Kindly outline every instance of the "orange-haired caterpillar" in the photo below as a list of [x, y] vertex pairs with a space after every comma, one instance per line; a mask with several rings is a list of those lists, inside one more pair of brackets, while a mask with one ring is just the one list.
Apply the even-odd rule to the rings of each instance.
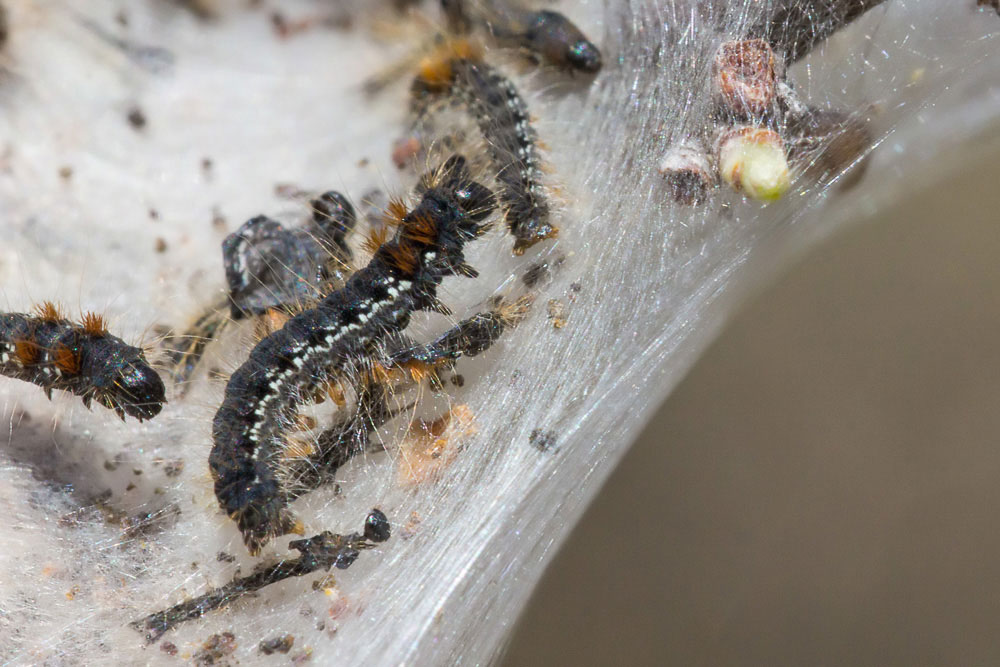
[[46, 302], [39, 307], [37, 316], [15, 313], [0, 313], [0, 374], [41, 386], [49, 398], [53, 389], [67, 391], [81, 397], [87, 408], [93, 401], [115, 411], [124, 421], [126, 414], [141, 420], [150, 419], [159, 413], [165, 400], [164, 385], [158, 374], [147, 362], [142, 349], [129, 345], [119, 338], [108, 333], [102, 316], [91, 313], [84, 314], [82, 324], [75, 324], [64, 318], [52, 303]]
[[456, 48], [444, 50], [442, 58], [425, 60], [411, 87], [415, 109], [420, 116], [434, 95], [449, 94], [465, 106], [474, 119], [486, 144], [499, 186], [498, 196], [505, 220], [515, 238], [514, 253], [519, 254], [539, 241], [556, 236], [558, 231], [549, 221], [550, 212], [543, 187], [539, 181], [540, 171], [536, 133], [530, 122], [526, 105], [513, 83], [493, 68], [477, 60], [474, 50]]
[[[352, 458], [366, 449], [371, 433], [398, 415], [399, 410], [393, 410], [389, 403], [389, 392], [385, 384], [378, 382], [364, 382], [357, 388], [357, 411], [319, 434], [313, 453], [287, 466], [282, 472], [287, 481], [282, 484], [289, 501], [332, 481], [337, 470]], [[374, 361], [384, 374], [395, 368], [406, 370], [420, 378], [421, 370], [427, 374], [435, 373], [439, 367], [452, 367], [458, 359], [465, 356], [473, 357], [485, 351], [498, 341], [506, 330], [517, 325], [527, 314], [533, 300], [529, 295], [510, 303], [497, 301], [491, 309], [461, 321], [436, 339], [428, 343], [408, 345], [391, 354], [385, 359]]]
[[343, 288], [332, 292], [312, 308], [290, 318], [282, 328], [257, 343], [246, 362], [232, 374], [213, 422], [214, 445], [209, 458], [218, 503], [237, 523], [249, 552], [256, 554], [271, 537], [293, 532], [297, 528], [275, 470], [283, 454], [282, 429], [304, 399], [370, 353], [379, 343], [406, 328], [413, 311], [447, 311], [435, 295], [444, 277], [457, 274], [475, 278], [477, 272], [464, 261], [463, 246], [483, 233], [487, 226], [480, 224], [495, 208], [493, 195], [486, 187], [472, 181], [464, 157], [452, 156], [439, 171], [436, 183], [423, 192], [421, 201], [400, 219], [395, 238], [379, 246], [369, 263], [350, 277]]
[[441, 0], [441, 6], [450, 30], [457, 33], [468, 32], [474, 23], [482, 25], [498, 44], [522, 49], [530, 54], [559, 67], [591, 74], [598, 72], [603, 64], [600, 51], [570, 20], [560, 13], [549, 10], [528, 10], [509, 2], [480, 0], [475, 6], [468, 0]]

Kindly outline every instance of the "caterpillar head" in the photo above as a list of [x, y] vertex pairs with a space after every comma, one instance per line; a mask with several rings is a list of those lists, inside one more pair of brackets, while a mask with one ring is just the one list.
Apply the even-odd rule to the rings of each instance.
[[91, 389], [83, 398], [88, 405], [92, 398], [108, 408], [113, 410], [124, 420], [126, 414], [140, 420], [151, 419], [159, 413], [165, 400], [165, 387], [159, 375], [147, 362], [140, 348], [124, 345], [111, 345], [107, 339], [98, 339], [88, 354], [84, 363], [94, 370], [88, 374], [92, 381]]
[[137, 363], [128, 363], [119, 368], [114, 381], [114, 394], [118, 407], [129, 415], [140, 420], [151, 419], [159, 413], [165, 400], [165, 387], [158, 373], [141, 358]]

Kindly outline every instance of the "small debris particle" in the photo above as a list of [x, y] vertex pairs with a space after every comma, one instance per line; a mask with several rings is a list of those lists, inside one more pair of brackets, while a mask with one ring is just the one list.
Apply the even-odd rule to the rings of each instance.
[[125, 490], [128, 492], [133, 490], [137, 488], [135, 484], [131, 482], [127, 485], [127, 486]]
[[557, 438], [554, 432], [536, 428], [531, 433], [529, 437], [530, 444], [537, 449], [543, 452], [549, 452], [554, 450]]
[[165, 239], [161, 237], [157, 237], [155, 244], [155, 251], [160, 254], [165, 253], [168, 248], [168, 245]]
[[217, 561], [220, 562], [232, 563], [236, 561], [236, 557], [224, 551], [220, 551], [217, 555]]
[[176, 656], [178, 652], [177, 646], [171, 642], [163, 642], [160, 646], [160, 650], [165, 653], [171, 656]]
[[199, 563], [197, 561], [193, 561], [190, 565], [191, 570], [193, 571], [197, 571], [199, 567]]
[[156, 221], [160, 220], [160, 215], [157, 209], [153, 208], [149, 208], [148, 214], [151, 220]]
[[68, 591], [67, 591], [65, 595], [66, 599], [71, 601], [75, 599], [75, 597], [79, 594], [80, 590], [80, 586], [74, 586]]
[[407, 523], [403, 527], [400, 533], [400, 537], [404, 540], [408, 540], [415, 536], [422, 519], [419, 513], [415, 511], [412, 511], [409, 516]]
[[525, 286], [531, 288], [535, 287], [539, 282], [548, 276], [549, 272], [547, 263], [543, 261], [534, 264], [526, 271], [522, 277], [522, 281]]
[[335, 578], [332, 574], [328, 574], [313, 582], [311, 586], [314, 591], [329, 590], [335, 590], [337, 587], [337, 583]]
[[303, 651], [292, 658], [291, 661], [293, 665], [297, 665], [306, 663], [311, 662], [312, 658], [312, 652], [313, 652], [311, 647], [306, 647]]
[[72, 166], [63, 166], [58, 169], [58, 174], [63, 180], [67, 180], [71, 179], [74, 173]]
[[277, 653], [287, 654], [291, 649], [294, 643], [294, 635], [287, 634], [282, 636], [276, 637], [269, 640], [262, 641], [259, 645], [259, 651], [266, 655], [271, 655]]
[[222, 215], [221, 210], [217, 207], [213, 207], [212, 214], [212, 224], [215, 228], [223, 230], [227, 228], [227, 222], [226, 218]]
[[404, 486], [411, 486], [433, 480], [453, 461], [466, 441], [479, 431], [473, 411], [466, 404], [457, 404], [435, 421], [416, 420], [411, 423], [401, 445], [402, 455], [398, 458], [397, 471], [399, 483]]
[[201, 168], [203, 172], [205, 172], [206, 177], [211, 175], [213, 170], [214, 164], [213, 160], [209, 157], [203, 157], [201, 160]]
[[198, 652], [193, 657], [194, 664], [207, 666], [219, 664], [222, 659], [235, 652], [237, 645], [234, 634], [230, 632], [224, 632], [209, 637]]
[[464, 386], [465, 382], [464, 376], [460, 374], [456, 374], [451, 377], [451, 381], [454, 386], [459, 387]]
[[120, 461], [117, 456], [116, 459], [112, 461], [113, 460], [106, 460], [103, 466], [105, 470], [110, 471], [115, 471], [121, 465], [121, 459]]
[[366, 157], [359, 159], [357, 166], [360, 168], [365, 168], [370, 164], [370, 160]]
[[552, 322], [552, 326], [557, 329], [560, 329], [565, 327], [567, 323], [567, 314], [565, 305], [560, 301], [556, 299], [550, 299], [547, 305], [548, 317]]
[[174, 477], [179, 476], [184, 469], [185, 465], [185, 461], [182, 459], [172, 459], [166, 461], [164, 465], [164, 474], [168, 477]]
[[145, 114], [139, 106], [134, 105], [127, 111], [127, 120], [132, 128], [138, 131], [144, 129], [147, 124], [147, 119]]
[[134, 475], [139, 476], [143, 474], [143, 473], [142, 469], [138, 468], [134, 468], [132, 472], [133, 472]]
[[364, 526], [364, 534], [365, 538], [373, 542], [383, 542], [389, 539], [391, 535], [391, 526], [385, 514], [378, 509], [373, 509], [366, 518]]
[[277, 183], [274, 187], [274, 191], [276, 196], [283, 199], [297, 199], [307, 197], [309, 193], [294, 184], [288, 183]]
[[391, 158], [396, 167], [401, 170], [411, 164], [418, 155], [422, 147], [420, 142], [415, 136], [408, 136], [397, 139], [393, 144]]
[[574, 303], [577, 297], [582, 291], [582, 284], [578, 282], [574, 282], [569, 285], [567, 296], [568, 300]]

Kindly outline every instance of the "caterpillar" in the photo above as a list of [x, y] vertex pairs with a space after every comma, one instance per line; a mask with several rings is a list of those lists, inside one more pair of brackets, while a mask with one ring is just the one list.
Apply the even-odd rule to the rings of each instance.
[[460, 34], [469, 32], [474, 23], [484, 26], [494, 40], [500, 45], [519, 48], [540, 59], [562, 68], [592, 74], [598, 72], [602, 66], [602, 56], [597, 46], [590, 42], [578, 27], [562, 14], [551, 10], [531, 10], [519, 7], [507, 2], [481, 0], [475, 9], [468, 0], [441, 0], [442, 12], [451, 31]]
[[414, 208], [399, 217], [395, 238], [379, 246], [369, 263], [350, 277], [343, 288], [326, 295], [317, 305], [290, 318], [282, 328], [260, 341], [229, 379], [222, 403], [213, 420], [213, 446], [209, 459], [217, 500], [225, 512], [236, 521], [248, 550], [254, 555], [272, 537], [298, 530], [275, 472], [276, 460], [281, 456], [282, 424], [295, 414], [297, 405], [336, 374], [342, 374], [380, 342], [404, 330], [415, 310], [448, 312], [435, 295], [439, 285], [447, 275], [478, 276], [477, 272], [464, 261], [463, 246], [484, 233], [488, 225], [480, 224], [496, 207], [492, 191], [472, 180], [464, 158], [456, 155], [448, 159]]
[[124, 421], [127, 414], [141, 421], [155, 417], [160, 411], [165, 400], [164, 384], [156, 371], [148, 363], [141, 348], [129, 345], [107, 331], [103, 317], [93, 313], [85, 313], [80, 324], [75, 324], [64, 318], [53, 303], [45, 302], [37, 308], [37, 314], [0, 313], [0, 374], [41, 386], [50, 399], [53, 390], [63, 390], [81, 397], [87, 408], [94, 401], [114, 411]]
[[[289, 479], [282, 484], [290, 501], [331, 481], [337, 470], [355, 456], [365, 450], [371, 433], [411, 406], [393, 410], [389, 403], [389, 392], [386, 382], [361, 382], [357, 390], [357, 411], [319, 434], [313, 454], [294, 463], [284, 474]], [[392, 369], [408, 370], [412, 376], [421, 377], [434, 373], [438, 367], [453, 365], [456, 360], [464, 356], [474, 357], [490, 348], [506, 330], [517, 325], [526, 316], [533, 301], [532, 296], [525, 296], [511, 303], [498, 300], [491, 309], [461, 321], [436, 339], [426, 344], [410, 344], [373, 363], [373, 375], [377, 378], [387, 376]]]
[[[559, 230], [549, 222], [550, 212], [543, 187], [539, 181], [540, 165], [537, 149], [537, 135], [530, 122], [526, 105], [513, 83], [492, 67], [476, 59], [470, 51], [457, 47], [445, 50], [442, 59], [433, 58], [424, 61], [411, 87], [414, 109], [419, 117], [423, 114], [429, 100], [441, 94], [450, 94], [468, 109], [485, 141], [498, 183], [498, 196], [505, 220], [515, 239], [514, 252], [520, 254], [539, 241], [556, 236]], [[466, 54], [459, 57], [451, 57], [456, 53]]]
[[223, 240], [222, 253], [227, 285], [228, 318], [225, 304], [217, 304], [201, 315], [182, 337], [183, 345], [169, 351], [175, 382], [182, 384], [191, 378], [208, 344], [219, 335], [229, 321], [262, 315], [272, 308], [290, 314], [305, 304], [314, 302], [333, 285], [343, 282], [353, 256], [346, 240], [356, 223], [356, 212], [343, 194], [331, 190], [311, 201], [313, 213], [311, 221], [300, 228], [286, 229], [279, 223], [265, 216], [254, 217]]
[[362, 533], [336, 534], [326, 531], [309, 538], [290, 542], [289, 547], [301, 553], [297, 558], [282, 560], [275, 564], [257, 568], [250, 575], [235, 578], [226, 584], [194, 598], [130, 623], [131, 627], [140, 632], [145, 632], [147, 642], [152, 643], [181, 623], [204, 616], [208, 612], [225, 606], [246, 595], [252, 594], [268, 586], [293, 577], [301, 577], [317, 571], [327, 571], [333, 567], [344, 570], [351, 566], [363, 550], [373, 548], [391, 537], [391, 526], [383, 511], [374, 508], [366, 517]]

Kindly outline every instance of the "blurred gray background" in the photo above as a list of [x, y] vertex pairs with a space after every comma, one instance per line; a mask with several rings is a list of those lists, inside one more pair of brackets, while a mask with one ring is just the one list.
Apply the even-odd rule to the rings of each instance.
[[505, 665], [1000, 664], [1000, 261], [1000, 172], [994, 159], [974, 164], [952, 181], [927, 190], [879, 218], [821, 244], [744, 307], [673, 394], [622, 463], [551, 566], [512, 638]]

